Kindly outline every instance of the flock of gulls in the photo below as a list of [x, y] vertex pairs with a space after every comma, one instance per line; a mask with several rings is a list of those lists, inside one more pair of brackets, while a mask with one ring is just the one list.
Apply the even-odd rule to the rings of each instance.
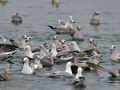
[[[45, 74], [47, 77], [52, 78], [68, 77], [73, 79], [70, 84], [77, 86], [84, 87], [86, 86], [85, 81], [86, 80], [85, 76], [82, 75], [83, 71], [89, 71], [93, 70], [97, 71], [101, 70], [110, 74], [110, 78], [116, 79], [120, 79], [120, 70], [119, 68], [118, 73], [116, 73], [103, 67], [100, 63], [100, 59], [102, 58], [102, 55], [97, 44], [93, 38], [89, 38], [88, 46], [83, 49], [79, 47], [79, 46], [76, 41], [84, 41], [84, 37], [82, 33], [81, 32], [81, 26], [77, 25], [75, 19], [74, 21], [72, 16], [69, 16], [67, 20], [62, 19], [58, 19], [58, 25], [48, 25], [49, 29], [53, 30], [56, 34], [50, 44], [46, 42], [42, 45], [36, 44], [31, 41], [33, 41], [31, 37], [26, 35], [21, 36], [19, 39], [7, 39], [2, 36], [0, 36], [1, 43], [0, 44], [0, 62], [5, 62], [12, 57], [15, 57], [16, 52], [18, 55], [20, 51], [23, 54], [19, 54], [20, 58], [22, 65], [23, 63], [21, 73], [27, 75], [34, 75], [34, 74], [38, 69], [47, 68], [45, 67], [50, 68], [54, 66], [56, 64], [61, 65], [61, 63], [65, 63], [65, 70], [63, 71], [57, 71]], [[116, 49], [116, 45], [112, 45], [109, 52], [111, 54], [110, 59], [116, 62], [119, 62], [120, 58], [120, 52]], [[10, 68], [12, 64], [10, 61], [9, 63], [5, 68], [4, 73], [3, 71], [0, 75], [0, 81], [5, 81], [10, 80], [10, 76], [9, 73], [12, 68]], [[97, 10], [93, 15], [90, 20], [90, 24], [93, 25], [100, 25], [100, 21], [99, 16], [100, 14]], [[12, 18], [11, 23], [15, 24], [19, 24], [23, 22], [21, 16], [20, 18], [19, 13], [16, 13]], [[68, 41], [60, 37], [65, 34], [71, 36], [71, 41]], [[52, 0], [52, 4], [57, 4], [58, 7], [59, 3], [59, 0]], [[0, 0], [1, 3], [2, 0]]]

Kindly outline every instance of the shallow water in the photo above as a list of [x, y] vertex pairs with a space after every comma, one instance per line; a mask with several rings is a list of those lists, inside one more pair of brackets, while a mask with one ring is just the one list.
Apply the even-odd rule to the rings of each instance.
[[[91, 37], [95, 39], [95, 40], [98, 44], [103, 55], [103, 60], [101, 60], [101, 64], [105, 67], [109, 69], [114, 70], [116, 71], [119, 67], [119, 64], [115, 63], [112, 63], [109, 59], [109, 48], [110, 48], [112, 44], [116, 44], [119, 49], [120, 45], [120, 14], [120, 4], [119, 6], [120, 0], [61, 0], [61, 4], [60, 4], [59, 8], [56, 8], [51, 5], [51, 0], [8, 0], [8, 3], [5, 5], [0, 5], [0, 35], [4, 36], [7, 38], [14, 38], [18, 37], [18, 38], [24, 34], [25, 34], [32, 37], [35, 42], [42, 43], [45, 41], [48, 42], [53, 38], [54, 32], [47, 27], [47, 25], [52, 25], [56, 24], [58, 18], [64, 18], [70, 16], [68, 15], [72, 15], [75, 20], [76, 20], [78, 24], [82, 25], [82, 32], [83, 32], [85, 36], [85, 40], [87, 40]], [[30, 76], [22, 75], [21, 73], [21, 69], [22, 65], [18, 62], [22, 59], [18, 58], [15, 58], [11, 60], [15, 62], [12, 66], [11, 77], [10, 81], [2, 82], [0, 82], [0, 90], [53, 90], [77, 90], [81, 88], [75, 88], [72, 86], [70, 84], [71, 79], [64, 79], [66, 78], [58, 79], [52, 79], [44, 77], [43, 73], [48, 71], [45, 70], [47, 69], [37, 71], [35, 75]], [[119, 90], [120, 88], [120, 81], [114, 81], [112, 82], [108, 79], [109, 75], [103, 72], [99, 74], [95, 72], [92, 72], [88, 73], [84, 73], [84, 74], [86, 78], [86, 84], [87, 84], [86, 88], [80, 90]], [[93, 11], [99, 11], [100, 13], [101, 25], [96, 27], [92, 26], [89, 24], [89, 20], [91, 16]], [[11, 16], [15, 14], [18, 11], [23, 18], [23, 23], [17, 26], [12, 24], [11, 23]], [[57, 65], [53, 67], [53, 71], [59, 69], [63, 70], [65, 65], [64, 64], [60, 66]], [[80, 47], [84, 47], [84, 43], [80, 43], [78, 42]], [[0, 69], [2, 69], [5, 63], [1, 63], [0, 65]]]

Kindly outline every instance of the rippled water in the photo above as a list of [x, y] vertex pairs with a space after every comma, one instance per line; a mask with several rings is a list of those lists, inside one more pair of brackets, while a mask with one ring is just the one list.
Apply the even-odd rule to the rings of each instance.
[[[52, 25], [56, 24], [58, 18], [64, 18], [70, 16], [68, 15], [72, 15], [74, 19], [78, 22], [78, 24], [82, 25], [83, 30], [81, 31], [85, 34], [85, 39], [87, 40], [91, 37], [95, 39], [98, 44], [103, 55], [103, 60], [101, 60], [101, 64], [105, 67], [112, 70], [115, 70], [119, 68], [119, 64], [115, 63], [112, 63], [109, 59], [109, 49], [112, 44], [116, 44], [119, 49], [120, 45], [120, 4], [120, 0], [61, 0], [61, 4], [60, 4], [59, 8], [56, 8], [51, 5], [51, 0], [8, 0], [8, 3], [5, 5], [0, 5], [0, 35], [2, 35], [6, 37], [7, 38], [14, 38], [19, 37], [24, 34], [25, 34], [32, 37], [35, 42], [42, 43], [45, 41], [50, 41], [55, 33], [46, 26], [52, 24]], [[69, 84], [71, 80], [72, 79], [52, 79], [44, 77], [43, 76], [43, 72], [46, 72], [46, 68], [41, 71], [37, 71], [35, 75], [29, 76], [22, 75], [21, 72], [22, 64], [19, 63], [20, 59], [16, 58], [11, 60], [14, 61], [13, 67], [12, 65], [11, 77], [10, 81], [2, 82], [0, 82], [0, 90], [53, 90], [77, 90], [81, 88], [75, 88]], [[119, 90], [120, 88], [120, 81], [114, 81], [112, 82], [108, 79], [109, 75], [105, 73], [101, 72], [103, 73], [99, 74], [95, 72], [91, 72], [89, 73], [84, 73], [86, 80], [87, 87], [82, 90]], [[93, 11], [100, 11], [100, 13], [101, 25], [97, 27], [92, 26], [89, 24], [89, 20], [91, 16]], [[18, 11], [23, 18], [23, 24], [16, 26], [12, 24], [11, 23], [11, 16], [15, 14]], [[62, 67], [57, 65], [52, 68], [54, 69], [58, 69], [62, 70], [64, 69], [64, 65], [63, 63]], [[83, 48], [84, 43], [82, 43], [78, 45]], [[4, 64], [0, 64], [0, 68], [2, 68]]]

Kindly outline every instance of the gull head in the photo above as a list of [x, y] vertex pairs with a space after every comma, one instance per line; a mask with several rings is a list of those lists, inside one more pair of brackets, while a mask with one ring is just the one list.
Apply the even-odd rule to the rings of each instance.
[[94, 41], [93, 38], [90, 38], [89, 41], [91, 43], [95, 42]]
[[20, 38], [24, 39], [27, 39], [27, 35], [24, 35]]
[[112, 45], [110, 49], [110, 53], [111, 53], [116, 49], [116, 45]]
[[76, 22], [74, 21], [72, 16], [69, 16], [69, 22], [74, 23]]
[[26, 57], [24, 57], [23, 60], [24, 63], [29, 61], [30, 60]]
[[74, 51], [74, 50], [81, 51], [76, 42], [74, 41], [72, 41], [69, 43], [70, 49]]
[[31, 47], [28, 45], [27, 45], [24, 50], [27, 51], [31, 51]]
[[67, 62], [66, 67], [70, 67], [72, 64], [72, 62]]
[[97, 11], [93, 14], [97, 16], [101, 14]]
[[77, 71], [77, 73], [75, 77], [76, 79], [82, 77], [83, 77], [82, 74], [83, 69], [81, 67], [80, 66]]

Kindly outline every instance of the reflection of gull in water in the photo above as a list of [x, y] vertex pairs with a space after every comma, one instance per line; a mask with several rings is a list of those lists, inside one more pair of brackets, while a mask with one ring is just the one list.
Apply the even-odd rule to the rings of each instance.
[[72, 70], [71, 72], [71, 67], [72, 63], [70, 62], [69, 61], [66, 65], [66, 67], [65, 71], [56, 71], [52, 73], [49, 73], [48, 76], [51, 77], [73, 77]]

